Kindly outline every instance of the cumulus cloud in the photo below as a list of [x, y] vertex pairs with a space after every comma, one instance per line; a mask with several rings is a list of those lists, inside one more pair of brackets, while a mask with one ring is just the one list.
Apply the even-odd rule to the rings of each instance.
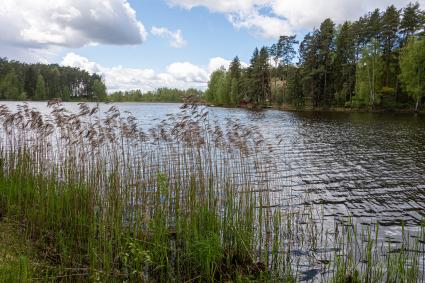
[[188, 62], [178, 62], [170, 65], [166, 68], [168, 74], [172, 75], [176, 79], [184, 81], [188, 83], [194, 82], [197, 83], [204, 83], [208, 81], [209, 75], [207, 71], [206, 71], [200, 67], [195, 65]]
[[[338, 23], [342, 23], [345, 19], [354, 20], [366, 13], [376, 8], [384, 9], [388, 6], [393, 4], [400, 8], [405, 6], [412, 0], [377, 0], [373, 1], [365, 0], [324, 0], [320, 1], [316, 0], [168, 0], [168, 3], [173, 6], [179, 6], [188, 9], [201, 6], [206, 8], [213, 12], [223, 13], [236, 29], [245, 28], [253, 31], [267, 38], [276, 38], [280, 35], [285, 35], [293, 34], [304, 29], [311, 29], [319, 26], [322, 21], [326, 18], [331, 18]], [[420, 0], [419, 2], [423, 7], [425, 4], [425, 0]]]
[[208, 69], [210, 73], [214, 72], [214, 71], [219, 69], [223, 67], [223, 68], [228, 69], [229, 66], [231, 61], [229, 60], [227, 60], [221, 57], [214, 57], [209, 60]]
[[144, 91], [154, 90], [160, 87], [167, 87], [183, 89], [192, 88], [205, 89], [207, 85], [211, 73], [222, 66], [227, 68], [231, 61], [220, 57], [210, 59], [208, 65], [204, 67], [187, 62], [176, 62], [169, 65], [165, 68], [165, 72], [158, 73], [151, 69], [147, 69], [127, 68], [120, 66], [108, 68], [91, 61], [87, 58], [71, 52], [66, 55], [62, 60], [61, 65], [75, 67], [83, 69], [91, 73], [99, 73], [104, 79], [109, 91], [140, 89]]
[[[208, 70], [210, 74], [215, 71], [221, 68], [228, 70], [229, 66], [232, 61], [230, 60], [225, 59], [221, 57], [214, 57], [209, 60], [208, 69]], [[248, 64], [244, 62], [240, 62], [240, 63], [242, 67], [247, 67], [248, 65]]]
[[126, 0], [87, 0], [83, 1], [67, 0], [45, 0], [41, 1], [25, 0], [3, 0], [0, 9], [0, 41], [1, 51], [13, 49], [18, 54], [24, 50], [43, 50], [50, 49], [54, 47], [63, 47], [76, 48], [91, 44], [104, 44], [127, 45], [139, 44], [146, 40], [147, 33], [142, 22], [137, 20], [135, 11]]
[[69, 52], [71, 53], [66, 54], [61, 63], [61, 65], [73, 67], [78, 68], [85, 70], [90, 73], [98, 73], [102, 72], [102, 67], [96, 63], [94, 62], [89, 61], [86, 57], [83, 57], [72, 52]]
[[152, 34], [159, 37], [166, 38], [169, 40], [171, 47], [175, 48], [179, 48], [184, 47], [187, 43], [184, 39], [181, 31], [179, 28], [177, 31], [173, 32], [163, 27], [154, 27], [156, 26], [152, 27], [151, 32]]

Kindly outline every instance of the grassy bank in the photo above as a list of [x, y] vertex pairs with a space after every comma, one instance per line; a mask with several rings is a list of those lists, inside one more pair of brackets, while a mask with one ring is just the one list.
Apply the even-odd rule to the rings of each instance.
[[33, 261], [34, 252], [28, 240], [24, 237], [20, 235], [17, 223], [14, 223], [7, 219], [0, 219], [0, 282], [29, 282], [30, 279], [36, 271], [34, 270], [36, 265]]
[[[173, 115], [148, 130], [140, 128], [135, 118], [112, 107], [105, 113], [81, 103], [79, 113], [69, 113], [59, 104], [54, 104], [50, 115], [46, 117], [25, 105], [20, 106], [17, 113], [11, 113], [6, 107], [0, 107], [0, 118], [3, 124], [0, 154], [0, 212], [18, 224], [38, 256], [46, 260], [51, 268], [44, 270], [41, 278], [73, 282], [123, 282], [217, 282], [278, 281], [295, 282], [305, 279], [307, 266], [320, 271], [316, 275], [326, 281], [343, 282], [411, 282], [421, 277], [420, 264], [425, 234], [422, 230], [414, 239], [405, 234], [399, 243], [381, 244], [377, 238], [377, 225], [364, 226], [360, 231], [348, 216], [343, 222], [336, 222], [330, 227], [325, 227], [323, 211], [299, 199], [292, 198], [290, 190], [285, 187], [277, 165], [285, 157], [274, 156], [272, 145], [267, 142], [258, 129], [228, 120], [225, 126], [212, 122], [206, 109], [184, 105], [180, 114]], [[30, 278], [40, 278], [40, 274], [33, 274]]]

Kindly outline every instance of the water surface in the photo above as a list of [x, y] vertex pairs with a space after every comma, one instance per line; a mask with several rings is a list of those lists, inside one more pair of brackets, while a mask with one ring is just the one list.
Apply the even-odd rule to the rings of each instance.
[[[256, 126], [273, 146], [280, 177], [284, 180], [284, 185], [298, 195], [309, 194], [312, 199], [312, 203], [323, 206], [326, 215], [332, 219], [351, 214], [357, 223], [377, 222], [386, 227], [381, 232], [390, 237], [397, 234], [402, 221], [412, 230], [418, 229], [419, 223], [425, 215], [425, 118], [414, 114], [373, 113], [288, 112], [273, 110], [254, 112], [242, 109], [209, 108], [210, 119], [216, 119], [224, 124], [226, 119], [239, 120], [244, 124]], [[130, 103], [115, 103], [121, 111], [129, 111], [139, 120], [142, 126], [147, 128], [158, 123], [169, 114], [178, 113], [180, 104]], [[31, 102], [30, 106], [46, 113], [50, 111], [44, 102]], [[78, 111], [78, 103], [64, 103], [65, 108], [71, 111]], [[19, 102], [1, 102], [14, 109]], [[113, 104], [101, 104], [101, 110], [106, 111]], [[282, 135], [283, 139], [280, 144], [276, 135]]]

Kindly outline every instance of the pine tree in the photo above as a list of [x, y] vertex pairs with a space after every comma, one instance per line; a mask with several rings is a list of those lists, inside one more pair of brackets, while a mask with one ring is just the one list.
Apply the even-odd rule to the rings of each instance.
[[381, 38], [382, 26], [383, 25], [381, 12], [379, 9], [375, 9], [375, 10], [367, 15], [365, 19], [365, 27], [364, 25], [365, 31], [364, 33], [366, 44], [372, 42], [380, 42]]
[[319, 94], [316, 105], [321, 106], [329, 107], [332, 103], [332, 97], [333, 91], [332, 78], [331, 74], [332, 72], [333, 58], [333, 54], [335, 50], [335, 44], [334, 40], [335, 30], [335, 25], [331, 19], [327, 19], [321, 24], [318, 36], [318, 67], [317, 69], [320, 88]]
[[273, 96], [276, 97], [277, 97], [277, 82], [279, 74], [278, 69], [279, 63], [281, 56], [281, 49], [280, 49], [278, 44], [274, 44], [269, 48], [269, 52], [271, 59], [272, 59], [274, 64], [271, 74], [274, 80], [274, 89]]
[[229, 81], [231, 85], [230, 87], [231, 91], [230, 96], [230, 103], [233, 105], [239, 104], [241, 99], [239, 92], [241, 76], [241, 64], [239, 58], [236, 56], [230, 64], [229, 69], [228, 76], [229, 74]]
[[33, 99], [35, 95], [37, 80], [37, 76], [38, 78], [37, 72], [33, 66], [31, 66], [26, 69], [25, 73], [24, 88], [28, 98]]
[[346, 101], [351, 101], [352, 95], [354, 91], [355, 80], [356, 48], [355, 38], [353, 34], [352, 26], [354, 26], [349, 22], [345, 22], [339, 29], [336, 38], [336, 52], [334, 64], [334, 73], [333, 73], [335, 84], [335, 91], [337, 95], [338, 104], [341, 105], [345, 104]]
[[229, 69], [229, 73], [232, 79], [235, 78], [238, 80], [240, 79], [241, 75], [241, 65], [240, 60], [237, 55], [232, 61], [230, 64]]
[[261, 89], [260, 98], [259, 96], [261, 104], [264, 101], [271, 98], [270, 74], [269, 57], [268, 48], [264, 47], [260, 49], [259, 57], [257, 63], [260, 65], [258, 66], [259, 72], [259, 77]]
[[318, 51], [319, 47], [318, 42], [319, 37], [319, 33], [316, 29], [313, 33], [307, 33], [300, 45], [299, 53], [300, 58], [299, 59], [300, 70], [302, 79], [302, 90], [304, 99], [313, 99], [312, 106], [314, 107], [318, 106], [319, 102], [317, 98], [319, 97], [319, 88], [318, 82], [319, 82], [317, 69], [318, 67]]
[[25, 95], [23, 91], [23, 87], [22, 84], [17, 75], [15, 69], [11, 69], [3, 78], [0, 83], [0, 92], [1, 98], [8, 100], [14, 99], [21, 100], [25, 100]]
[[269, 53], [267, 47], [262, 47], [260, 51], [256, 48], [253, 53], [248, 70], [249, 82], [249, 89], [248, 96], [252, 103], [259, 105], [263, 104], [265, 100], [269, 99], [271, 94], [270, 79]]
[[259, 52], [258, 48], [255, 48], [255, 49], [252, 56], [250, 60], [250, 66], [248, 67], [247, 76], [247, 80], [248, 82], [246, 86], [247, 88], [247, 96], [251, 103], [258, 103], [261, 90], [260, 87], [261, 81], [259, 75], [260, 72], [259, 67]]
[[403, 46], [407, 41], [407, 39], [411, 36], [416, 36], [421, 27], [421, 12], [419, 8], [419, 3], [410, 3], [408, 6], [403, 9], [403, 16], [400, 25], [400, 32], [402, 36], [401, 39], [401, 46]]
[[45, 100], [46, 98], [46, 93], [45, 82], [43, 77], [40, 73], [37, 77], [35, 92], [35, 97], [34, 95], [35, 100]]
[[397, 56], [395, 56], [394, 51], [399, 40], [398, 35], [398, 31], [400, 23], [400, 11], [396, 9], [394, 5], [392, 5], [387, 8], [382, 18], [382, 45], [384, 65], [384, 76], [385, 86], [390, 86], [390, 82], [391, 72], [390, 68], [393, 63], [397, 64]]
[[[296, 52], [294, 46], [299, 43], [296, 39], [296, 35], [292, 35], [294, 36], [280, 36], [279, 40], [277, 44], [279, 50], [278, 55], [280, 56], [279, 65], [281, 72], [279, 72], [280, 77], [281, 81], [286, 83], [287, 78], [289, 70], [288, 70], [290, 65], [296, 54]], [[285, 88], [283, 87], [282, 89], [283, 103], [285, 103]], [[275, 84], [275, 89], [277, 89], [277, 87]]]

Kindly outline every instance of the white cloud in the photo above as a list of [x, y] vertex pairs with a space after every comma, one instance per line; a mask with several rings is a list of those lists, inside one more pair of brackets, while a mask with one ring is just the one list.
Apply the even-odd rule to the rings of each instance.
[[[327, 18], [331, 18], [337, 23], [341, 23], [346, 20], [355, 20], [366, 13], [376, 8], [384, 9], [388, 6], [393, 4], [400, 8], [406, 6], [412, 0], [376, 0], [372, 1], [368, 0], [263, 0], [168, 0], [168, 3], [173, 6], [179, 6], [188, 9], [201, 6], [205, 7], [213, 12], [219, 12], [225, 14], [236, 29], [245, 28], [250, 30], [267, 38], [276, 38], [280, 35], [287, 35], [295, 33], [304, 29], [311, 29], [319, 26], [322, 21]], [[422, 7], [425, 6], [425, 0], [418, 0]]]
[[214, 71], [219, 69], [223, 67], [227, 70], [231, 62], [231, 60], [227, 60], [221, 57], [214, 57], [209, 60], [208, 69], [210, 73], [214, 72]]
[[92, 44], [103, 44], [128, 45], [139, 44], [146, 40], [147, 34], [143, 24], [137, 20], [135, 11], [126, 0], [87, 0], [83, 1], [67, 0], [45, 0], [41, 1], [27, 0], [2, 0], [0, 7], [0, 52], [13, 51], [15, 56], [28, 50], [37, 51], [41, 54], [46, 50], [56, 47], [65, 47], [76, 48]]
[[165, 38], [168, 38], [170, 42], [170, 45], [175, 48], [179, 48], [184, 47], [187, 43], [183, 38], [181, 30], [179, 28], [177, 31], [173, 32], [163, 27], [154, 27], [156, 26], [152, 27], [151, 32], [153, 35]]
[[198, 6], [202, 6], [206, 7], [210, 10], [216, 12], [220, 12], [224, 13], [241, 11], [246, 12], [250, 10], [254, 7], [266, 6], [271, 1], [267, 0], [168, 0], [169, 4], [183, 7], [187, 9], [191, 9]]
[[165, 68], [165, 72], [158, 73], [151, 69], [145, 69], [127, 68], [120, 66], [108, 68], [91, 61], [84, 57], [74, 53], [68, 53], [62, 60], [61, 65], [75, 67], [83, 69], [91, 73], [99, 73], [104, 79], [109, 91], [140, 89], [144, 91], [154, 90], [160, 87], [167, 87], [183, 89], [192, 88], [205, 89], [211, 73], [222, 66], [228, 67], [230, 61], [220, 57], [216, 57], [209, 60], [209, 64], [204, 67], [187, 62], [176, 62], [169, 65]]
[[91, 73], [98, 73], [102, 72], [102, 67], [94, 62], [90, 62], [87, 58], [83, 57], [72, 52], [71, 52], [67, 54], [66, 54], [61, 63], [61, 65], [68, 66], [69, 66], [82, 69], [87, 71]]
[[[223, 67], [224, 69], [228, 70], [229, 67], [232, 60], [228, 60], [221, 57], [214, 57], [209, 60], [208, 69], [208, 70], [210, 74], [215, 71]], [[240, 63], [242, 67], [247, 67], [248, 65], [248, 64], [244, 62], [240, 62]]]
[[209, 77], [209, 75], [207, 71], [200, 67], [195, 65], [188, 62], [175, 62], [177, 63], [173, 63], [166, 68], [168, 74], [179, 80], [181, 80], [189, 83], [193, 82], [198, 83], [203, 83], [208, 81]]
[[227, 17], [234, 27], [238, 29], [245, 28], [253, 31], [257, 34], [263, 37], [268, 38], [276, 38], [281, 35], [289, 35], [294, 33], [294, 29], [289, 25], [287, 21], [279, 17], [274, 17], [262, 15], [257, 11], [254, 10], [247, 14], [243, 13], [233, 13], [228, 15]]

